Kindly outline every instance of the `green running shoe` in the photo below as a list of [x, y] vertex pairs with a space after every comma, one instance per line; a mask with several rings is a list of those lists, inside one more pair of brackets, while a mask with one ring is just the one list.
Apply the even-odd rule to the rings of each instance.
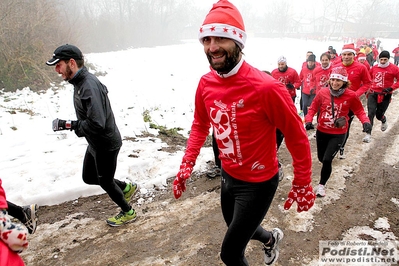
[[106, 220], [107, 224], [111, 226], [120, 226], [127, 223], [131, 222], [135, 220], [137, 215], [136, 214], [135, 210], [133, 208], [133, 213], [130, 215], [126, 212], [121, 211], [120, 213], [115, 216], [110, 218]]
[[134, 196], [138, 189], [138, 185], [135, 183], [127, 183], [127, 186], [131, 187], [130, 188], [130, 190], [124, 193], [124, 197], [127, 202], [129, 203], [131, 200], [133, 196]]

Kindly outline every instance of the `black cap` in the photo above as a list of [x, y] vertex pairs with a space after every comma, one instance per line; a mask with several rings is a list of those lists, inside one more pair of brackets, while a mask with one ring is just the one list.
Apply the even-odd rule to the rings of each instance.
[[76, 60], [81, 60], [83, 59], [83, 55], [79, 48], [73, 45], [67, 44], [66, 44], [59, 47], [54, 51], [53, 56], [53, 57], [46, 62], [47, 65], [52, 66], [56, 64], [61, 60], [68, 60], [72, 58]]
[[389, 59], [390, 57], [390, 53], [387, 51], [386, 50], [382, 51], [379, 55], [379, 58], [388, 58]]
[[307, 61], [315, 62], [316, 60], [316, 56], [313, 54], [309, 55], [309, 56], [306, 61], [309, 62]]

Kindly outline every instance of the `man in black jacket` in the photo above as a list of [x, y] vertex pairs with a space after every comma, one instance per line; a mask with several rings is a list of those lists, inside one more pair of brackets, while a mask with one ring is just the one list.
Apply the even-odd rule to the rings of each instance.
[[62, 120], [57, 118], [53, 122], [53, 131], [66, 130], [74, 130], [77, 137], [85, 137], [88, 143], [83, 165], [83, 181], [88, 184], [93, 185], [100, 185], [107, 193], [110, 197], [122, 210], [120, 213], [113, 217], [107, 219], [107, 223], [112, 226], [119, 226], [136, 219], [136, 212], [129, 203], [130, 200], [137, 190], [137, 184], [133, 183], [125, 183], [114, 178], [117, 162], [117, 157], [122, 144], [121, 136], [115, 121], [109, 100], [107, 95], [108, 91], [105, 85], [100, 82], [97, 77], [90, 73], [84, 65], [84, 58], [82, 53], [76, 46], [67, 44], [59, 47], [55, 50], [52, 58], [45, 63], [50, 66], [55, 66], [55, 71], [62, 76], [62, 78], [70, 83], [74, 86], [74, 93], [73, 98], [77, 121], [71, 121]]

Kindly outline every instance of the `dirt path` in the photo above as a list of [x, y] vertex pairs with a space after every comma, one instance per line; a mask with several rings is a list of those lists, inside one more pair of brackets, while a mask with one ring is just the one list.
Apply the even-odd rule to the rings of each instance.
[[[219, 179], [209, 179], [202, 173], [197, 173], [188, 184], [188, 190], [180, 200], [174, 200], [171, 191], [157, 191], [151, 197], [145, 196], [143, 204], [137, 206], [136, 201], [143, 195], [137, 195], [134, 200], [139, 216], [135, 222], [119, 228], [113, 228], [106, 225], [105, 218], [116, 214], [118, 208], [104, 195], [84, 198], [54, 206], [41, 206], [39, 212], [40, 218], [37, 233], [30, 237], [30, 248], [22, 255], [27, 265], [149, 265], [153, 266], [170, 265], [176, 266], [223, 265], [219, 257], [220, 246], [226, 227], [220, 212], [219, 196], [220, 188]], [[285, 236], [281, 246], [280, 257], [276, 265], [317, 265], [319, 240], [340, 240], [348, 230], [357, 226], [366, 226], [373, 228], [376, 220], [380, 217], [384, 217], [389, 221], [390, 227], [389, 232], [399, 237], [399, 223], [398, 206], [391, 201], [399, 197], [399, 171], [393, 161], [384, 155], [391, 153], [391, 157], [398, 156], [397, 150], [399, 125], [391, 123], [389, 131], [382, 133], [379, 129], [379, 122], [374, 126], [373, 141], [367, 145], [362, 142], [361, 124], [355, 120], [346, 149], [347, 159], [343, 160], [335, 159], [333, 165], [333, 174], [328, 184], [327, 195], [324, 199], [317, 199], [315, 206], [310, 212], [298, 214], [295, 210], [283, 211], [283, 205], [292, 181], [289, 152], [282, 145], [279, 156], [284, 165], [285, 179], [281, 182], [271, 208], [263, 224], [268, 229], [275, 227], [283, 229]], [[250, 265], [263, 265], [263, 256], [259, 242], [251, 241], [246, 252]], [[315, 151], [315, 140], [310, 136], [313, 154], [313, 186], [317, 185], [320, 168]], [[391, 105], [388, 116], [393, 118], [398, 114], [393, 114], [397, 106]], [[357, 238], [367, 240], [374, 239], [372, 235], [362, 234]]]

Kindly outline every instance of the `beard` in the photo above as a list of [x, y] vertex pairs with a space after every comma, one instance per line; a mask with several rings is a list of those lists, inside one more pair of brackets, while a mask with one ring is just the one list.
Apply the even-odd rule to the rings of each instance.
[[66, 68], [64, 76], [65, 76], [64, 80], [66, 81], [70, 81], [68, 80], [72, 79], [72, 75], [73, 73], [70, 67], [68, 66], [70, 65], [66, 65]]
[[[219, 48], [219, 50], [215, 52], [209, 52], [206, 54], [209, 62], [212, 68], [218, 72], [220, 74], [226, 74], [228, 73], [238, 64], [240, 56], [241, 50], [236, 44], [233, 49], [231, 51], [227, 51], [221, 48]], [[212, 57], [214, 56], [225, 56], [225, 60], [222, 62], [214, 63]]]

